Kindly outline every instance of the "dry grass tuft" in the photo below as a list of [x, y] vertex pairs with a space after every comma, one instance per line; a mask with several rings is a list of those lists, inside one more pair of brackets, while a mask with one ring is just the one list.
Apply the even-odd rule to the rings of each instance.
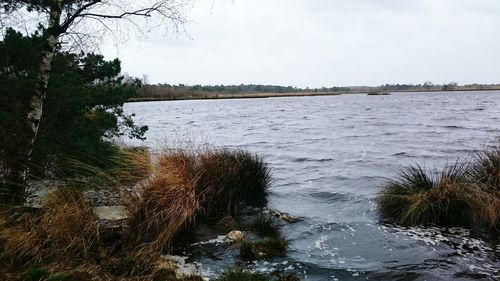
[[86, 162], [76, 159], [71, 158], [65, 159], [67, 166], [64, 170], [57, 172], [59, 178], [66, 179], [71, 185], [83, 188], [91, 189], [114, 188], [121, 188], [127, 185], [133, 185], [142, 180], [148, 178], [151, 174], [153, 169], [151, 155], [149, 150], [141, 148], [118, 147], [113, 149], [113, 154], [104, 162], [94, 159], [90, 159]]
[[58, 259], [71, 257], [77, 259], [86, 259], [98, 253], [99, 243], [98, 217], [94, 212], [92, 205], [83, 197], [82, 193], [74, 189], [60, 189], [51, 194], [43, 206], [43, 214], [40, 223], [41, 230], [44, 235], [45, 242], [50, 243], [51, 253], [55, 259]]
[[126, 240], [132, 245], [139, 245], [143, 243], [157, 243], [159, 248], [167, 246], [173, 236], [180, 230], [188, 226], [193, 222], [198, 210], [198, 202], [195, 195], [195, 188], [193, 179], [194, 173], [194, 159], [193, 155], [185, 151], [167, 152], [159, 158], [155, 166], [155, 171], [151, 179], [145, 185], [141, 194], [132, 196], [126, 205], [128, 214]]
[[43, 259], [43, 250], [42, 246], [39, 242], [39, 234], [36, 229], [39, 220], [34, 216], [26, 214], [18, 218], [15, 218], [15, 221], [9, 221], [8, 226], [0, 230], [0, 239], [2, 242], [3, 247], [0, 260], [8, 262], [10, 266], [22, 265], [29, 261], [33, 261], [39, 264]]
[[32, 265], [40, 265], [53, 262], [63, 262], [69, 260], [85, 260], [95, 258], [99, 253], [99, 242], [98, 219], [93, 210], [92, 206], [86, 201], [81, 193], [72, 189], [61, 189], [52, 193], [44, 204], [41, 213], [27, 213], [17, 216], [11, 215], [4, 228], [0, 230], [0, 238], [3, 242], [2, 259], [7, 259], [12, 265], [28, 263]]

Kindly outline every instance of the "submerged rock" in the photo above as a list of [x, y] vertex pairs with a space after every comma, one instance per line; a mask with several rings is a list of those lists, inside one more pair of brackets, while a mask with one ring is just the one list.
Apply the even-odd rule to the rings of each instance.
[[264, 213], [267, 213], [286, 222], [291, 223], [295, 223], [303, 220], [299, 217], [296, 217], [288, 213], [282, 212], [278, 210], [266, 209], [264, 209]]
[[230, 232], [226, 235], [226, 237], [231, 243], [238, 242], [246, 240], [246, 236], [245, 235], [242, 231], [234, 230]]
[[126, 219], [126, 214], [124, 206], [123, 206], [117, 205], [119, 206], [102, 206], [94, 207], [94, 211], [99, 218], [100, 220], [111, 221], [117, 221]]

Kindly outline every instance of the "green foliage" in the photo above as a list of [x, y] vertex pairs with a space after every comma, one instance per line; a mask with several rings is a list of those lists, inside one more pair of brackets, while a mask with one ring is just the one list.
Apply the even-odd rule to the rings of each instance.
[[[143, 139], [147, 127], [139, 127], [134, 124], [132, 115], [124, 114], [123, 103], [135, 94], [138, 86], [135, 82], [128, 82], [120, 75], [121, 69], [119, 60], [106, 61], [103, 56], [96, 54], [73, 53], [59, 51], [55, 54], [42, 118], [32, 160], [31, 172], [39, 176], [46, 176], [46, 172], [64, 168], [68, 165], [64, 160], [68, 158], [94, 161], [99, 165], [104, 165], [104, 159], [115, 151], [108, 141], [114, 137], [126, 135], [132, 138]], [[2, 174], [7, 174], [24, 160], [26, 132], [25, 122], [30, 98], [34, 90], [38, 66], [41, 56], [36, 50], [42, 50], [43, 42], [39, 33], [26, 37], [9, 28], [0, 44], [0, 117], [1, 121], [0, 126], [0, 165], [4, 170]]]

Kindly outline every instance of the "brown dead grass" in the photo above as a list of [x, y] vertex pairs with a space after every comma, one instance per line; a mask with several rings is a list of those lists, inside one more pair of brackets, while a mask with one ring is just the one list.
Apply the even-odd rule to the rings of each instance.
[[[151, 280], [158, 271], [157, 267], [163, 253], [168, 252], [175, 235], [192, 227], [200, 215], [221, 217], [230, 213], [243, 204], [254, 202], [244, 200], [247, 194], [258, 197], [266, 196], [254, 191], [257, 190], [266, 191], [268, 180], [268, 172], [264, 163], [257, 156], [241, 151], [215, 150], [200, 151], [186, 150], [166, 150], [152, 161], [150, 154], [143, 151], [123, 150], [115, 161], [120, 164], [112, 171], [88, 168], [88, 174], [95, 174], [97, 179], [90, 187], [101, 182], [108, 184], [133, 184], [141, 180], [140, 185], [124, 199], [127, 215], [122, 232], [117, 236], [110, 235], [104, 228], [100, 228], [98, 219], [91, 205], [78, 190], [66, 188], [57, 190], [44, 202], [43, 207], [39, 212], [14, 212], [15, 215], [0, 213], [0, 261], [9, 263], [9, 269], [0, 269], [0, 275], [4, 271], [20, 275], [21, 269], [40, 267], [52, 272], [69, 274], [77, 270], [88, 273], [98, 280]], [[110, 236], [120, 240], [111, 243], [107, 240]]]
[[194, 180], [195, 175], [194, 168], [194, 163], [195, 159], [192, 154], [185, 151], [171, 151], [160, 156], [156, 164], [152, 178], [145, 184], [141, 194], [131, 196], [126, 204], [128, 217], [126, 239], [131, 246], [136, 246], [146, 243], [154, 243], [161, 247], [166, 247], [174, 235], [180, 230], [187, 227], [193, 222], [198, 210], [198, 201], [196, 198]]
[[99, 252], [99, 242], [98, 219], [91, 206], [83, 197], [81, 193], [73, 189], [62, 189], [56, 191], [49, 196], [40, 213], [26, 213], [19, 215], [11, 215], [2, 219], [4, 227], [0, 231], [0, 238], [3, 242], [2, 260], [7, 260], [12, 266], [25, 264], [36, 265], [42, 265], [46, 263], [56, 263], [69, 260], [86, 260], [94, 258]]
[[192, 226], [197, 218], [214, 218], [236, 213], [237, 209], [243, 205], [264, 206], [269, 180], [269, 172], [265, 163], [257, 156], [242, 150], [231, 151], [226, 149], [197, 151], [182, 149], [178, 150], [167, 150], [160, 155], [153, 167], [152, 176], [143, 186], [142, 192], [130, 196], [126, 204], [128, 214], [126, 240], [130, 246], [134, 247], [147, 243], [156, 243], [160, 249], [167, 246], [176, 233]]

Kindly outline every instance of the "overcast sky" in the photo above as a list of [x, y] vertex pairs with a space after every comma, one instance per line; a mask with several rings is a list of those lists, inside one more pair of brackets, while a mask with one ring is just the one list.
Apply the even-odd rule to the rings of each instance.
[[146, 41], [131, 40], [117, 48], [112, 45], [104, 46], [103, 51], [108, 58], [119, 57], [123, 63], [123, 71], [139, 77], [146, 73], [152, 83], [217, 84], [271, 84], [307, 87], [365, 85], [378, 85], [388, 83], [423, 83], [428, 80], [438, 83], [457, 82], [461, 84], [470, 83], [500, 83], [500, 0], [233, 0], [197, 0], [189, 11], [186, 32], [176, 36], [150, 35]]

